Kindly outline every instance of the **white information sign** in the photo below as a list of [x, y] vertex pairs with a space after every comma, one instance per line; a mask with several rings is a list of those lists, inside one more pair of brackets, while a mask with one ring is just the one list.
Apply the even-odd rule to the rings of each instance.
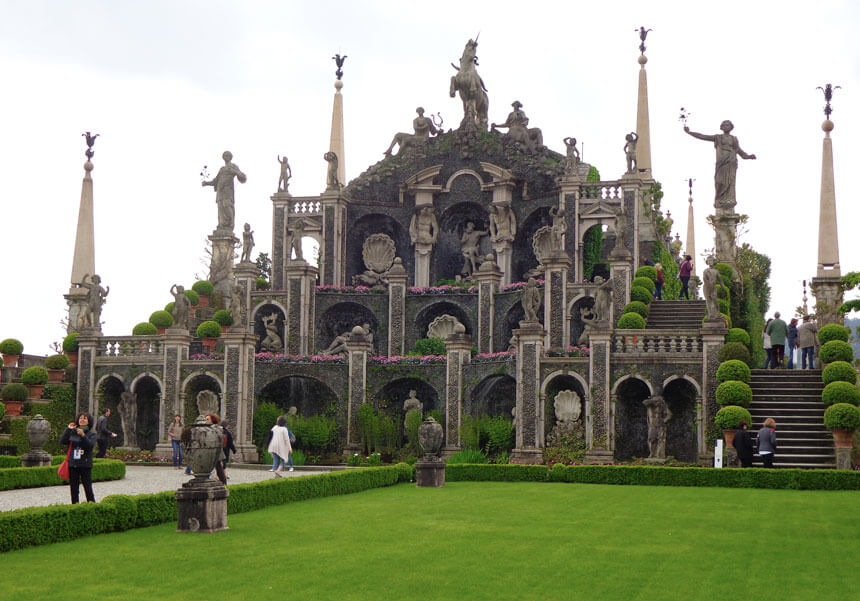
[[716, 468], [723, 468], [723, 444], [724, 442], [722, 438], [721, 438], [716, 441], [715, 447], [714, 466]]

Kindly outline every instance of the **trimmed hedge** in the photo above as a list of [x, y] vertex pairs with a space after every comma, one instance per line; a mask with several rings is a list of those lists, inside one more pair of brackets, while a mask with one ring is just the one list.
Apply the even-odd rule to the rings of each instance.
[[854, 405], [860, 404], [860, 389], [854, 384], [842, 381], [835, 381], [826, 385], [822, 393], [822, 402], [826, 405], [831, 405], [839, 403], [850, 403]]
[[232, 315], [230, 311], [225, 309], [219, 309], [213, 314], [212, 321], [214, 321], [220, 325], [226, 327], [233, 325], [233, 320]]
[[749, 349], [745, 345], [740, 342], [728, 342], [718, 351], [718, 360], [721, 362], [726, 362], [730, 360], [738, 360], [748, 365], [751, 363], [751, 357]]
[[637, 313], [643, 317], [643, 318], [647, 318], [649, 313], [649, 309], [648, 305], [642, 302], [638, 301], [631, 301], [623, 308], [622, 314], [631, 313]]
[[209, 320], [210, 321], [204, 321], [197, 327], [196, 332], [197, 337], [202, 338], [216, 338], [221, 336], [221, 327], [217, 322]]
[[645, 319], [639, 313], [624, 313], [619, 319], [617, 323], [617, 329], [645, 329], [646, 323]]
[[136, 336], [155, 335], [157, 334], [157, 327], [151, 323], [147, 322], [142, 322], [135, 325], [132, 331], [132, 335]]
[[56, 354], [58, 355], [53, 355], [46, 358], [45, 363], [46, 368], [51, 369], [64, 369], [69, 366], [70, 362], [68, 358], [65, 354]]
[[850, 363], [843, 361], [834, 361], [826, 366], [822, 372], [822, 381], [826, 384], [838, 381], [847, 382], [850, 384], [856, 384], [857, 380], [858, 372]]
[[[8, 490], [22, 488], [31, 488], [60, 485], [66, 482], [57, 476], [57, 464], [61, 463], [64, 457], [60, 457], [52, 459], [52, 465], [39, 467], [11, 467], [6, 469], [0, 469], [0, 490]], [[94, 460], [92, 475], [93, 482], [122, 479], [125, 475], [125, 464], [121, 461], [105, 459]], [[18, 464], [20, 466], [20, 457], [16, 457]]]
[[751, 340], [748, 332], [742, 328], [731, 328], [727, 334], [725, 338], [725, 342], [739, 342], [743, 344], [748, 347], [750, 346]]
[[720, 405], [736, 405], [744, 407], [749, 405], [752, 401], [753, 395], [751, 388], [748, 384], [742, 381], [734, 380], [729, 380], [719, 384], [715, 392], [716, 402]]
[[654, 281], [657, 279], [657, 271], [655, 267], [651, 266], [640, 266], [636, 271], [634, 275], [635, 278], [644, 277], [648, 278]]
[[0, 342], [0, 353], [8, 355], [19, 355], [23, 353], [23, 345], [18, 339], [6, 339]]
[[850, 335], [850, 328], [838, 324], [832, 323], [824, 326], [819, 330], [818, 335], [819, 342], [823, 345], [832, 340], [839, 340], [844, 342], [848, 342]]
[[641, 302], [647, 305], [653, 300], [653, 293], [646, 288], [639, 286], [632, 286], [630, 295], [631, 301], [636, 301]]
[[636, 277], [632, 282], [632, 286], [640, 286], [649, 290], [653, 294], [656, 289], [655, 281], [650, 278], [646, 277]]
[[198, 306], [200, 299], [200, 295], [196, 291], [192, 290], [185, 290], [184, 293], [188, 301], [191, 306]]
[[735, 359], [731, 359], [722, 363], [719, 367], [716, 373], [716, 380], [721, 383], [733, 380], [737, 380], [748, 384], [751, 380], [751, 370], [747, 364], [740, 360]]
[[49, 375], [46, 369], [40, 366], [33, 366], [24, 370], [21, 375], [21, 382], [26, 385], [43, 385], [48, 383], [49, 379]]
[[206, 280], [201, 280], [194, 283], [191, 288], [194, 291], [199, 295], [211, 296], [214, 291], [214, 287], [212, 283]]
[[822, 363], [826, 364], [836, 361], [852, 362], [854, 354], [853, 349], [849, 343], [841, 340], [831, 340], [822, 345], [819, 352], [819, 357]]
[[81, 334], [74, 332], [69, 334], [63, 339], [62, 348], [63, 352], [76, 352], [78, 349], [78, 339]]
[[24, 402], [28, 397], [28, 392], [27, 387], [20, 383], [15, 382], [4, 385], [0, 391], [0, 397], [4, 401], [13, 401]]
[[846, 403], [837, 403], [827, 408], [824, 414], [824, 423], [827, 428], [833, 430], [856, 430], [860, 425], [860, 410], [854, 405]]

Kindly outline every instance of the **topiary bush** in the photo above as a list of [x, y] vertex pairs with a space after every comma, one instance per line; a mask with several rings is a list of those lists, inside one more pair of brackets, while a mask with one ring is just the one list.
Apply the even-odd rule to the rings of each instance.
[[725, 338], [725, 342], [739, 342], [750, 348], [751, 340], [748, 332], [742, 328], [731, 328], [727, 334]]
[[24, 402], [28, 397], [28, 391], [25, 385], [21, 383], [14, 382], [5, 385], [0, 391], [0, 395], [3, 401]]
[[860, 410], [855, 405], [846, 403], [837, 403], [827, 408], [824, 414], [824, 423], [827, 428], [833, 430], [857, 430], [860, 425]]
[[857, 381], [858, 372], [851, 364], [845, 361], [835, 361], [830, 363], [823, 369], [822, 376], [822, 381], [826, 384], [833, 382], [840, 381], [855, 385]]
[[732, 429], [738, 429], [739, 420], [743, 419], [749, 426], [752, 422], [751, 414], [748, 410], [739, 406], [729, 405], [721, 408], [716, 414], [714, 419], [714, 423], [717, 428], [721, 430]]
[[209, 320], [203, 322], [197, 327], [196, 332], [197, 337], [204, 338], [218, 338], [221, 334], [221, 327], [217, 322]]
[[850, 344], [841, 340], [831, 340], [822, 345], [819, 352], [819, 357], [822, 363], [827, 364], [836, 361], [852, 362], [854, 355], [853, 349]]
[[200, 296], [196, 291], [192, 290], [185, 290], [184, 293], [191, 306], [197, 306], [200, 301]]
[[18, 339], [6, 339], [0, 342], [0, 353], [8, 355], [18, 355], [22, 354], [23, 350], [23, 345]]
[[646, 288], [639, 286], [633, 286], [631, 289], [631, 301], [636, 301], [641, 302], [647, 305], [653, 300], [653, 294]]
[[638, 301], [630, 301], [624, 308], [622, 314], [631, 313], [636, 313], [642, 316], [643, 318], [647, 318], [649, 313], [649, 307], [645, 303]]
[[731, 360], [738, 360], [748, 365], [751, 363], [751, 357], [749, 349], [745, 345], [740, 342], [728, 342], [719, 350], [718, 355], [719, 361], [724, 362]]
[[648, 278], [654, 282], [657, 278], [657, 271], [655, 267], [651, 266], [642, 266], [637, 269], [634, 275], [635, 278], [643, 277]]
[[5, 416], [5, 405], [2, 403], [0, 403], [0, 422]]
[[172, 326], [174, 321], [172, 315], [168, 312], [163, 310], [159, 310], [152, 313], [149, 318], [149, 322], [157, 327], [164, 327], [164, 328]]
[[200, 280], [202, 281], [197, 281], [192, 285], [191, 289], [199, 295], [211, 296], [214, 291], [214, 287], [212, 283], [205, 280]]
[[721, 383], [733, 380], [740, 381], [748, 384], [751, 380], [751, 371], [748, 365], [743, 361], [735, 359], [731, 359], [722, 363], [719, 367], [716, 373], [717, 381]]
[[165, 305], [164, 310], [171, 314], [172, 315], [175, 307], [175, 303], [176, 302], [172, 301]]
[[135, 325], [132, 331], [132, 335], [136, 336], [155, 335], [157, 334], [157, 330], [156, 326], [151, 323], [147, 322], [142, 322]]
[[216, 322], [220, 325], [225, 327], [229, 327], [233, 324], [233, 320], [231, 312], [225, 309], [222, 309], [215, 312], [213, 316], [212, 320]]
[[749, 405], [752, 401], [753, 394], [749, 384], [738, 380], [728, 380], [718, 385], [715, 394], [716, 400], [719, 405], [736, 405], [744, 407]]
[[68, 367], [70, 363], [68, 357], [64, 354], [58, 354], [46, 358], [45, 363], [45, 367], [49, 369], [59, 370], [63, 370]]
[[624, 313], [619, 319], [617, 323], [617, 329], [644, 329], [646, 324], [645, 320], [639, 313]]
[[632, 286], [640, 286], [645, 288], [649, 290], [653, 294], [656, 289], [655, 281], [653, 279], [646, 277], [635, 277], [632, 283]]
[[21, 382], [26, 385], [42, 385], [47, 384], [49, 377], [47, 370], [43, 367], [39, 366], [33, 366], [24, 370], [21, 375]]
[[835, 381], [826, 385], [822, 393], [822, 402], [826, 405], [831, 405], [839, 403], [849, 403], [855, 405], [860, 404], [860, 390], [856, 385], [841, 381]]
[[823, 345], [833, 340], [848, 342], [850, 335], [850, 328], [838, 324], [832, 323], [824, 326], [819, 330], [818, 335], [819, 342]]
[[63, 340], [62, 345], [62, 350], [67, 353], [72, 352], [77, 352], [78, 348], [78, 339], [80, 335], [78, 332], [68, 334]]

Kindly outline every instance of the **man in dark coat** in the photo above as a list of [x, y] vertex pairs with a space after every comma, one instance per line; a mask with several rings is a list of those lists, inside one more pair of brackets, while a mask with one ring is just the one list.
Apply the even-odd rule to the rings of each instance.
[[752, 440], [747, 429], [746, 420], [742, 419], [738, 423], [738, 428], [733, 441], [733, 446], [737, 451], [738, 457], [741, 463], [741, 467], [752, 467], [754, 449]]
[[98, 444], [98, 451], [95, 457], [104, 458], [108, 449], [110, 438], [115, 437], [117, 435], [108, 429], [108, 418], [111, 413], [111, 409], [105, 409], [102, 414], [97, 420], [95, 428]]

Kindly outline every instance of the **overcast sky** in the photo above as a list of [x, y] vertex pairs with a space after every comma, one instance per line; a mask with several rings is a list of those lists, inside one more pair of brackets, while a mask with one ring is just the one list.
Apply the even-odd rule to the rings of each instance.
[[771, 310], [790, 314], [801, 301], [801, 281], [815, 276], [824, 100], [817, 86], [839, 84], [833, 103], [836, 190], [843, 272], [860, 269], [860, 205], [850, 175], [860, 162], [860, 45], [856, 40], [860, 11], [852, 2], [591, 2], [324, 2], [225, 2], [3, 1], [0, 23], [0, 73], [3, 81], [0, 154], [4, 182], [0, 213], [3, 246], [0, 336], [22, 339], [26, 353], [44, 354], [66, 334], [63, 328], [84, 162], [83, 131], [99, 132], [94, 162], [96, 270], [111, 289], [103, 314], [105, 334], [124, 335], [171, 299], [167, 291], [174, 282], [191, 286], [196, 275], [205, 276], [204, 245], [217, 220], [212, 188], [201, 188], [199, 173], [205, 163], [214, 175], [226, 148], [249, 179], [236, 190], [236, 224], [251, 222], [259, 251], [271, 251], [271, 200], [278, 180], [277, 154], [288, 155], [294, 173], [289, 190], [295, 195], [317, 195], [324, 189], [335, 67], [332, 54], [346, 54], [344, 97], [347, 179], [352, 179], [381, 157], [395, 131], [410, 131], [416, 105], [443, 114], [446, 128], [456, 126], [463, 115], [460, 101], [448, 97], [449, 78], [467, 40], [479, 33], [479, 71], [489, 90], [491, 121], [502, 122], [517, 98], [550, 147], [562, 153], [566, 135], [584, 142], [584, 160], [597, 166], [603, 179], [619, 179], [625, 168], [624, 135], [635, 128], [639, 25], [654, 29], [647, 41], [653, 173], [665, 190], [664, 208], [671, 210], [676, 230], [686, 240], [687, 178], [694, 178], [697, 250], [715, 246], [705, 217], [713, 211], [714, 147], [682, 133], [678, 108], [689, 108], [691, 129], [712, 135], [723, 119], [732, 119], [742, 148], [759, 159], [740, 162], [737, 211], [750, 217], [743, 239], [773, 259]]

